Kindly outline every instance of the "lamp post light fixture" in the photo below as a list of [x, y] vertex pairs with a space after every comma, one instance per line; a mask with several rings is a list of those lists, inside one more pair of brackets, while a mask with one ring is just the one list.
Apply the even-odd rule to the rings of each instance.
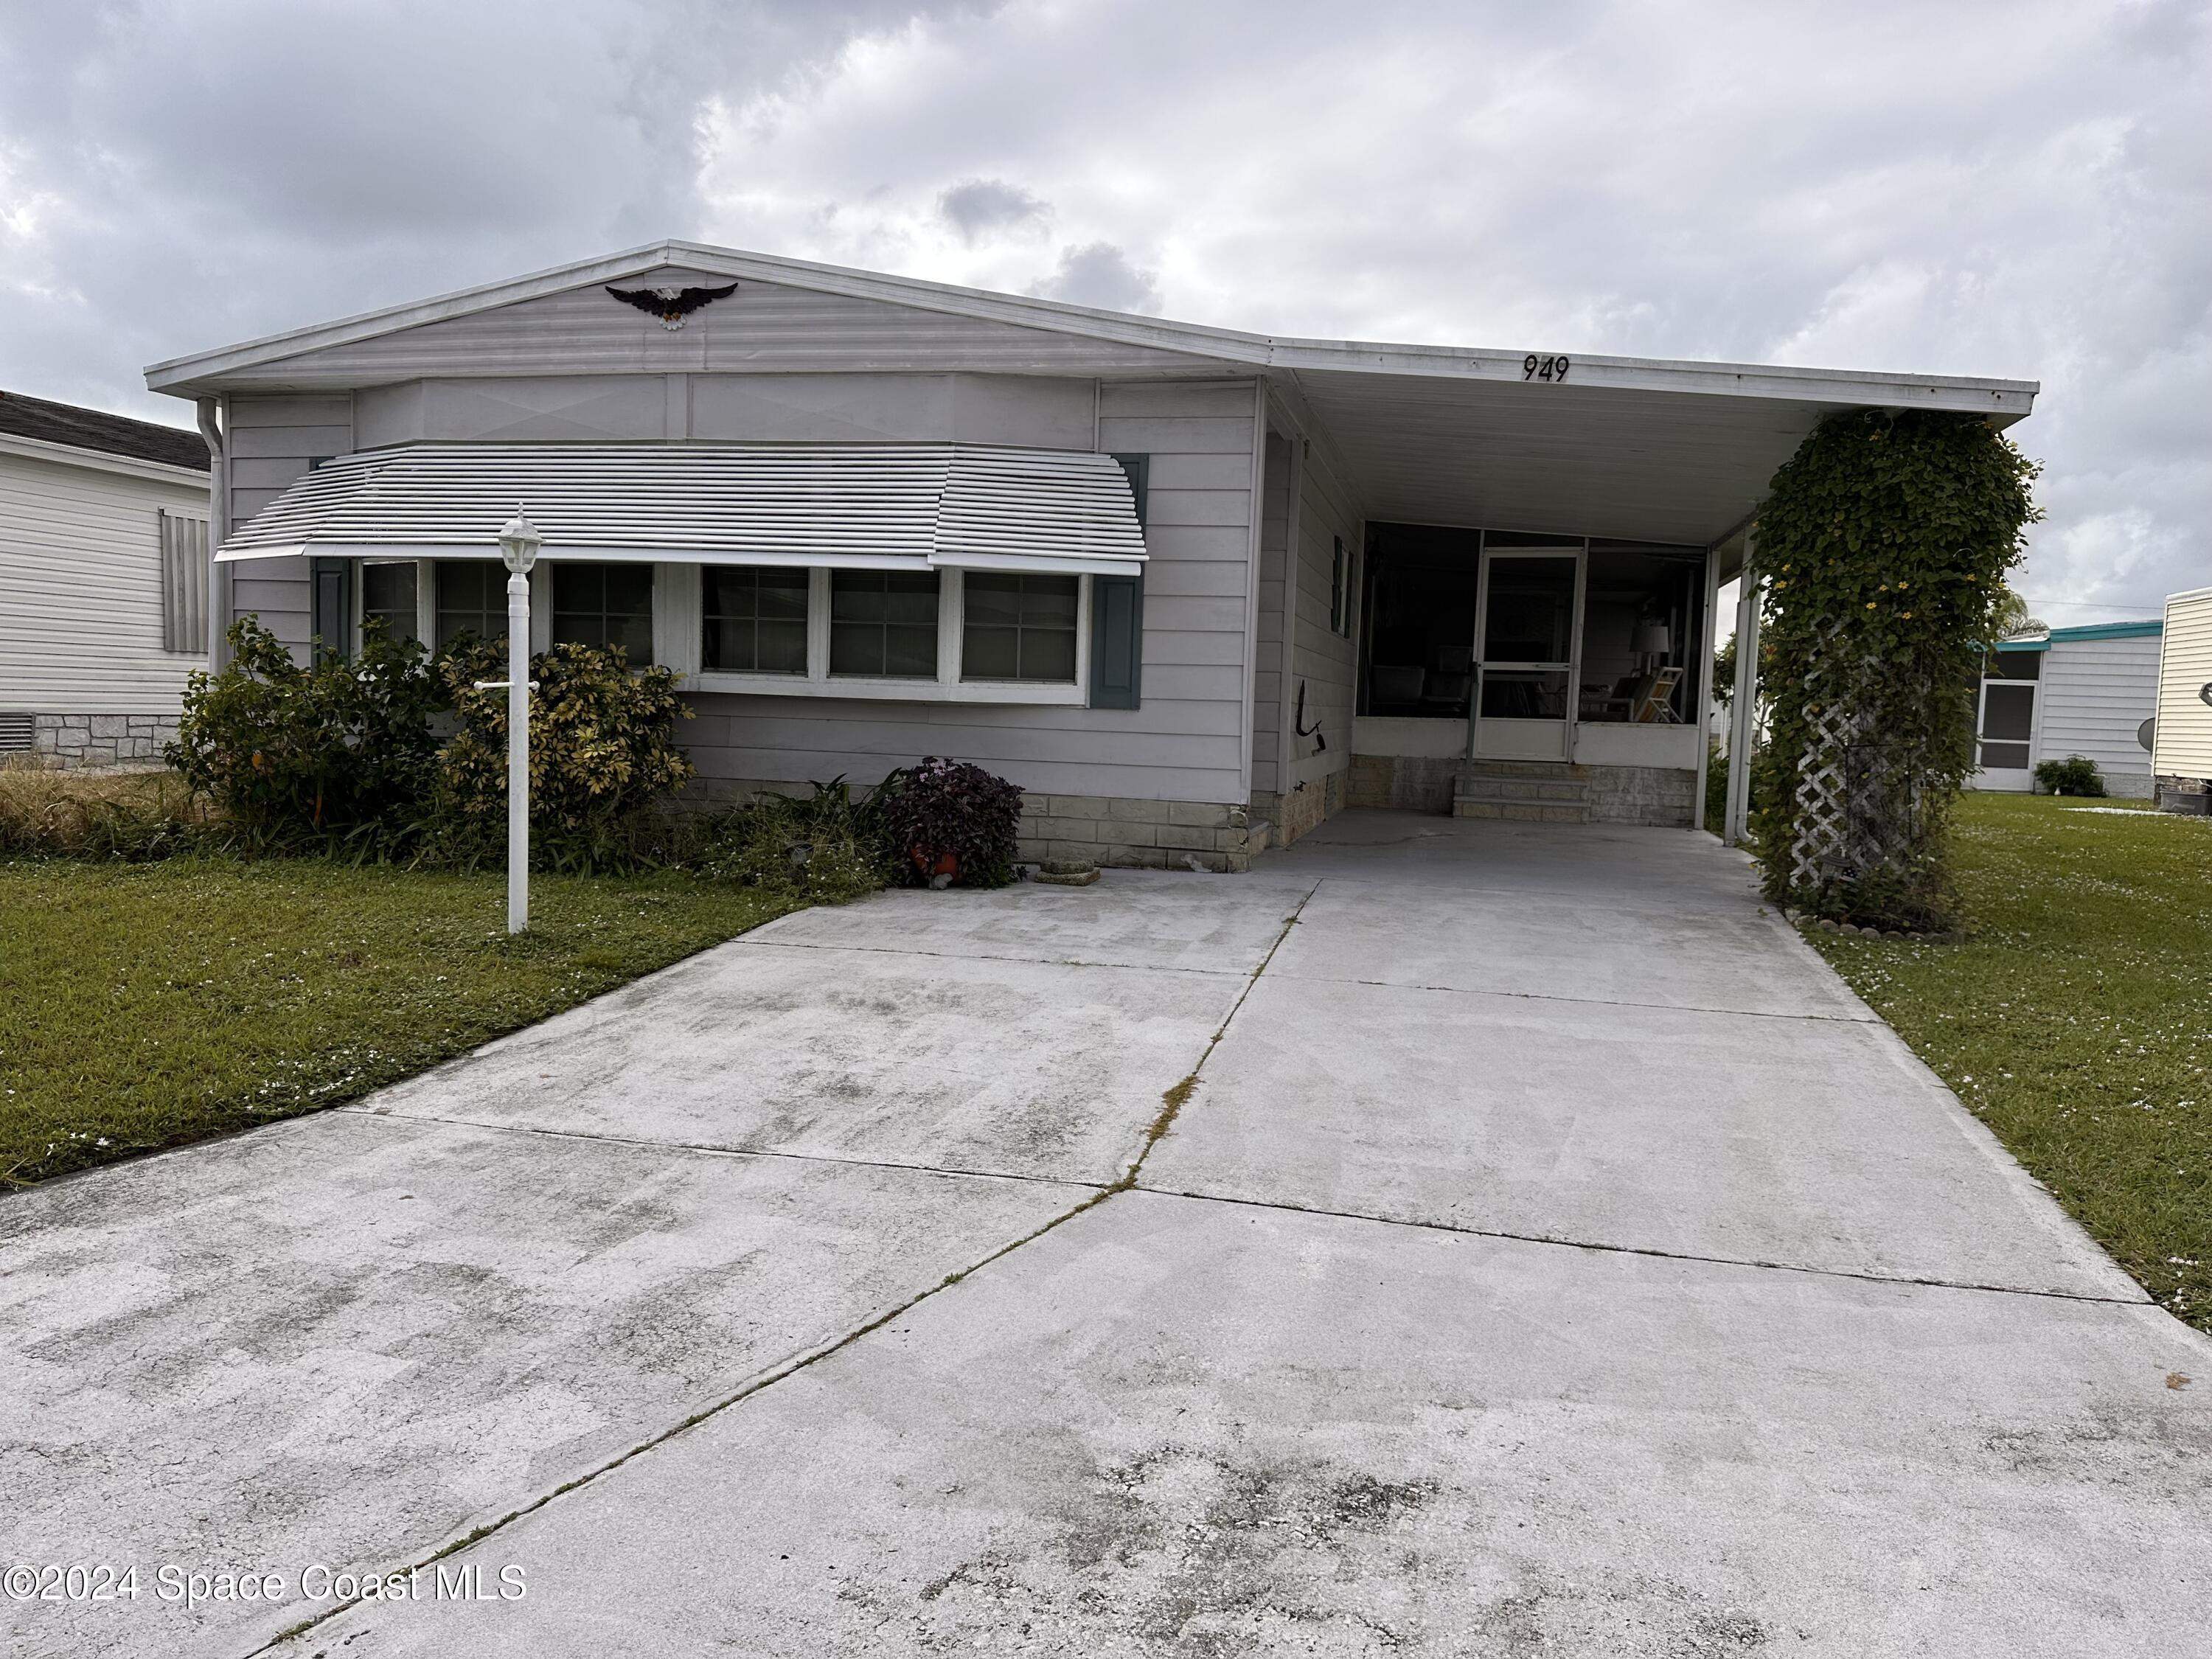
[[528, 678], [531, 632], [529, 576], [544, 539], [519, 504], [516, 516], [501, 529], [498, 539], [501, 559], [510, 574], [507, 586], [509, 672], [506, 682], [477, 682], [477, 690], [505, 688], [508, 695], [508, 932], [511, 936], [526, 930], [528, 914], [529, 819], [529, 692], [538, 688]]

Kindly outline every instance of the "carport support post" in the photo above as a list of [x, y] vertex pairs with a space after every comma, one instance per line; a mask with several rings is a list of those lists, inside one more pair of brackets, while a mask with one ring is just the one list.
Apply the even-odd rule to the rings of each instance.
[[1726, 813], [1723, 838], [1728, 845], [1740, 845], [1747, 835], [1750, 756], [1755, 722], [1759, 623], [1758, 574], [1755, 566], [1756, 532], [1747, 535], [1744, 561], [1740, 575], [1735, 638], [1735, 678], [1731, 714]]

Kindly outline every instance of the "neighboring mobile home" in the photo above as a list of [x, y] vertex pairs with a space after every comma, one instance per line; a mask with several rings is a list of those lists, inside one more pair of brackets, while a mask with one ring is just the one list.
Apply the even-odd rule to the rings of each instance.
[[437, 644], [465, 629], [504, 631], [492, 537], [520, 501], [547, 537], [532, 607], [541, 640], [616, 641], [677, 671], [697, 716], [683, 732], [708, 789], [734, 794], [842, 775], [862, 783], [929, 752], [980, 762], [1029, 792], [1028, 854], [1233, 869], [1349, 802], [1522, 818], [1693, 825], [1699, 815], [1716, 592], [1745, 562], [1749, 522], [1769, 478], [1825, 414], [1863, 407], [1966, 410], [2007, 425], [2031, 410], [2033, 383], [1269, 337], [672, 241], [151, 368], [150, 387], [198, 401], [222, 441], [215, 613], [256, 613], [293, 647], [350, 646], [370, 617]]
[[1988, 654], [1978, 701], [1978, 768], [1969, 786], [1984, 790], [2029, 792], [2037, 764], [2079, 756], [2094, 763], [2113, 796], [2148, 799], [2153, 794], [2148, 726], [2157, 706], [2161, 622], [2154, 619], [2051, 629], [2043, 636], [2009, 640]]
[[2204, 815], [2212, 805], [2212, 587], [2172, 595], [2166, 599], [2158, 684], [2153, 761], [2158, 803], [2169, 810]]
[[206, 666], [210, 448], [198, 434], [9, 392], [0, 392], [0, 753], [33, 751], [66, 764], [153, 763], [173, 731], [188, 674]]

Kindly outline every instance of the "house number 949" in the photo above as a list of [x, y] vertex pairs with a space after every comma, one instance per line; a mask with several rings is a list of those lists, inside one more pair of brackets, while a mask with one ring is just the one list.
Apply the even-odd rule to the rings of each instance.
[[1523, 359], [1523, 380], [1564, 381], [1568, 378], [1571, 359], [1565, 356], [1542, 356], [1529, 354]]

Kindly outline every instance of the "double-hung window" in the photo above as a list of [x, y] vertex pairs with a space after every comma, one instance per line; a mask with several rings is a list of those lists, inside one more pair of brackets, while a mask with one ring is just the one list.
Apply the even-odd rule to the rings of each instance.
[[1075, 576], [971, 571], [965, 574], [961, 672], [963, 681], [1005, 681], [1073, 684], [1077, 677], [1077, 638], [1081, 580]]
[[830, 669], [832, 677], [937, 678], [940, 577], [934, 572], [920, 573], [836, 570], [830, 574]]
[[393, 641], [415, 640], [418, 633], [417, 589], [417, 566], [413, 561], [387, 562], [365, 562], [361, 571], [362, 618], [364, 630], [372, 623], [382, 623], [388, 639]]
[[632, 666], [644, 667], [653, 661], [653, 568], [650, 564], [563, 562], [551, 564], [552, 642], [621, 647]]
[[507, 574], [500, 563], [480, 560], [441, 560], [435, 562], [434, 574], [436, 609], [436, 647], [442, 652], [464, 633], [485, 640], [503, 640], [507, 634]]
[[706, 672], [750, 672], [803, 675], [807, 672], [810, 572], [801, 568], [707, 567], [701, 572], [704, 630], [701, 666]]

